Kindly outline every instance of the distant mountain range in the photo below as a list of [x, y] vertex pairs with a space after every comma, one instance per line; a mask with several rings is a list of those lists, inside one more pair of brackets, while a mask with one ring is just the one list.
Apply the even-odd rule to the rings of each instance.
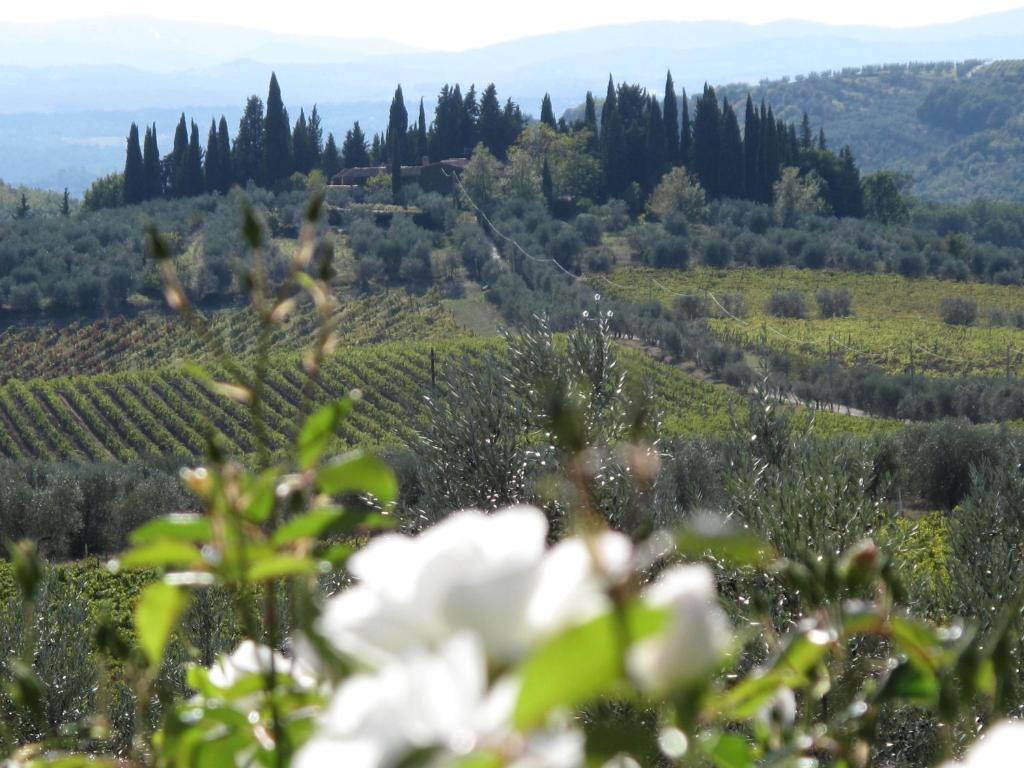
[[543, 94], [550, 93], [557, 110], [578, 104], [587, 90], [602, 94], [609, 75], [660, 90], [667, 68], [672, 70], [678, 85], [692, 91], [705, 83], [761, 82], [795, 74], [890, 62], [1011, 58], [1024, 51], [1024, 9], [954, 23], [907, 29], [837, 26], [791, 21], [756, 26], [723, 22], [657, 22], [605, 27], [533, 37], [457, 53], [413, 50], [387, 41], [297, 37], [227, 26], [122, 18], [43, 25], [0, 25], [0, 179], [80, 193], [94, 177], [121, 166], [128, 122], [158, 122], [165, 152], [174, 122], [182, 110], [202, 124], [223, 113], [235, 124], [247, 94], [265, 94], [270, 71], [276, 69], [290, 112], [319, 103], [326, 129], [342, 135], [356, 118], [370, 131], [381, 129], [395, 84], [400, 82], [410, 103], [424, 96], [428, 105], [443, 83], [497, 83], [500, 97], [513, 97], [528, 112], [537, 112]]

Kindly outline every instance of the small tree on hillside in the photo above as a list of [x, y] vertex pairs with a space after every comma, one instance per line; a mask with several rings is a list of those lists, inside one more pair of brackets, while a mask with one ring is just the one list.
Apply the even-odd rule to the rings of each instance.
[[468, 163], [461, 176], [462, 196], [471, 207], [474, 203], [486, 212], [491, 211], [500, 194], [501, 170], [500, 164], [481, 142], [474, 150]]
[[821, 179], [816, 174], [800, 175], [799, 169], [791, 167], [783, 168], [782, 177], [773, 185], [774, 207], [777, 220], [785, 226], [792, 226], [800, 215], [821, 215], [829, 210], [823, 196], [823, 185]]
[[706, 196], [703, 189], [694, 177], [690, 175], [684, 167], [675, 167], [664, 175], [653, 191], [647, 205], [648, 212], [656, 218], [663, 221], [673, 213], [682, 213], [689, 222], [697, 221], [704, 217], [706, 205]]

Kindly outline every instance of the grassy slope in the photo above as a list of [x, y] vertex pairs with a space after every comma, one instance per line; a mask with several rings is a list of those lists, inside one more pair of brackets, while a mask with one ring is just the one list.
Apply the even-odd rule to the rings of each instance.
[[[759, 347], [766, 341], [771, 347], [826, 357], [831, 343], [833, 358], [844, 363], [870, 362], [894, 371], [907, 370], [913, 349], [915, 369], [941, 374], [1005, 373], [1009, 349], [1011, 373], [1024, 371], [1024, 329], [984, 326], [990, 308], [1024, 310], [1024, 291], [1016, 287], [967, 282], [960, 283], [930, 279], [912, 280], [889, 274], [839, 273], [789, 268], [714, 270], [702, 267], [686, 271], [620, 267], [610, 277], [617, 287], [594, 275], [590, 279], [607, 290], [637, 299], [656, 298], [669, 305], [678, 294], [711, 292], [716, 298], [729, 293], [741, 293], [749, 313], [740, 321], [721, 316], [711, 321], [717, 332], [728, 335], [746, 347]], [[765, 301], [774, 290], [796, 288], [804, 294], [808, 310], [808, 319], [782, 319], [764, 313]], [[853, 317], [823, 320], [819, 318], [814, 296], [820, 288], [847, 288], [853, 296]], [[938, 308], [942, 299], [955, 296], [978, 302], [980, 324], [970, 327], [950, 327], [941, 321]]]

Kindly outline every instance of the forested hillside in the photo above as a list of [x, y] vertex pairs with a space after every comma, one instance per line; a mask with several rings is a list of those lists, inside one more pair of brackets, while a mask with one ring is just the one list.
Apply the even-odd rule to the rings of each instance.
[[[752, 90], [756, 98], [769, 100], [782, 120], [798, 120], [805, 110], [813, 123], [827, 125], [831, 143], [837, 147], [849, 144], [866, 172], [886, 168], [904, 171], [913, 176], [913, 190], [923, 197], [945, 200], [965, 200], [980, 197], [1020, 200], [1024, 198], [1024, 90], [1024, 61], [1003, 61], [990, 63], [972, 62], [957, 65], [946, 63], [866, 67], [760, 83]], [[722, 89], [729, 98], [741, 98], [751, 88], [736, 84]]]

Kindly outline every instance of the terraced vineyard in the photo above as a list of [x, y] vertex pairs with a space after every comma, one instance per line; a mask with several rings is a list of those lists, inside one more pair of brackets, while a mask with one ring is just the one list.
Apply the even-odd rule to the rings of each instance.
[[[213, 392], [180, 368], [166, 367], [149, 371], [29, 380], [13, 380], [0, 387], [0, 456], [7, 458], [73, 458], [130, 460], [153, 455], [188, 457], [201, 455], [209, 429], [223, 433], [228, 449], [240, 456], [255, 451], [253, 423], [245, 407]], [[306, 403], [323, 403], [357, 388], [366, 394], [344, 426], [337, 446], [405, 444], [413, 438], [416, 425], [427, 414], [423, 397], [431, 392], [430, 351], [435, 349], [439, 381], [445, 365], [464, 358], [476, 363], [500, 350], [502, 341], [466, 339], [428, 342], [400, 342], [354, 348], [333, 355], [307, 393], [307, 380], [295, 354], [276, 359], [266, 378], [267, 425], [272, 449], [283, 447], [294, 438], [294, 425], [301, 423], [300, 410]], [[740, 396], [728, 388], [703, 382], [676, 368], [659, 363], [640, 351], [622, 348], [623, 363], [633, 376], [651, 378], [668, 434], [720, 433], [730, 428], [730, 408], [741, 414], [745, 406]], [[885, 427], [885, 422], [828, 415], [820, 422], [825, 431], [860, 431]]]
[[[601, 289], [636, 300], [654, 298], [669, 306], [680, 293], [707, 296], [714, 315], [711, 323], [717, 333], [751, 349], [768, 347], [818, 357], [829, 356], [842, 364], [871, 363], [895, 372], [913, 370], [939, 375], [999, 374], [1024, 375], [1024, 329], [987, 326], [990, 310], [1024, 311], [1024, 288], [931, 279], [912, 280], [889, 274], [838, 273], [788, 268], [767, 269], [735, 268], [724, 271], [700, 268], [687, 271], [621, 267], [606, 278], [592, 274], [589, 279]], [[807, 319], [788, 319], [771, 316], [763, 308], [773, 291], [795, 289], [803, 294], [808, 310]], [[821, 319], [814, 298], [821, 288], [846, 288], [852, 296], [853, 317]], [[964, 298], [978, 304], [978, 324], [966, 327], [946, 325], [938, 312], [943, 298]], [[729, 316], [717, 303], [729, 294], [740, 294], [748, 312], [741, 317]]]
[[[146, 369], [185, 359], [202, 360], [205, 353], [196, 337], [179, 318], [165, 315], [151, 315], [127, 319], [123, 317], [83, 324], [10, 327], [0, 334], [0, 384], [14, 379], [47, 378], [80, 374], [93, 374]], [[366, 297], [343, 297], [338, 311], [339, 344], [344, 347], [393, 340], [412, 340], [457, 335], [456, 321], [434, 293], [419, 298], [397, 290]], [[254, 316], [246, 309], [228, 309], [210, 315], [214, 333], [226, 349], [242, 357], [251, 352], [256, 337]], [[272, 347], [278, 352], [296, 351], [307, 346], [318, 328], [318, 319], [307, 302], [276, 329]]]

